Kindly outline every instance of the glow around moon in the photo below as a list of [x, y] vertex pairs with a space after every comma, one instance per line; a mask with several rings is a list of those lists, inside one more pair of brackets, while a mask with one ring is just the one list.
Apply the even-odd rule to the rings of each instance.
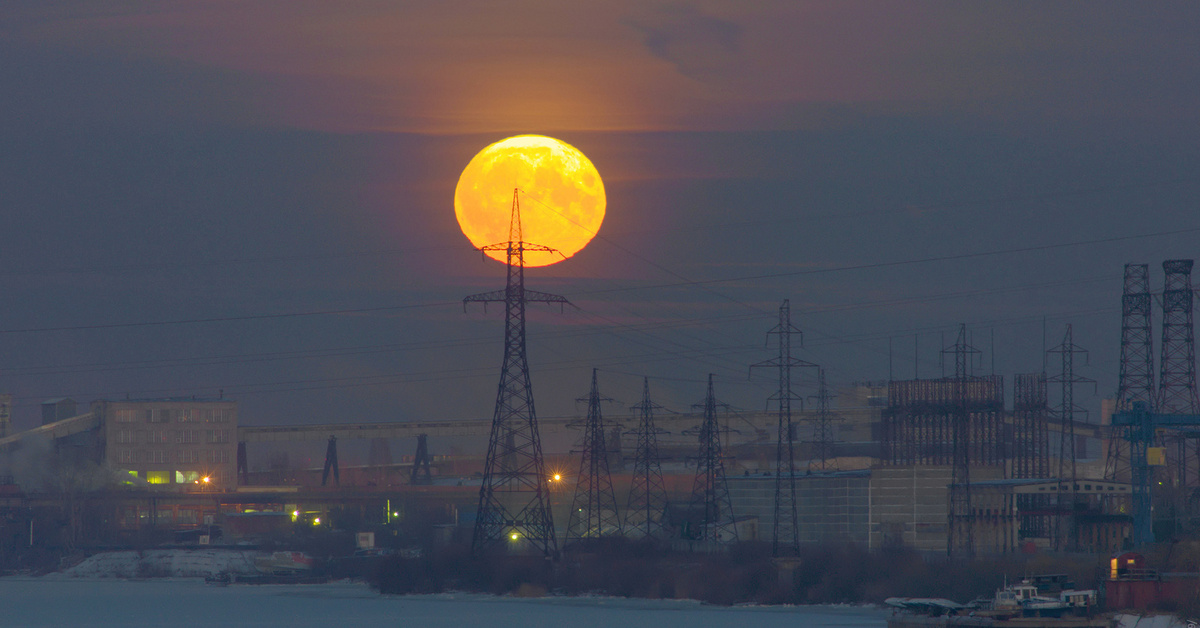
[[[553, 247], [563, 255], [535, 251], [525, 252], [525, 266], [532, 267], [553, 264], [582, 250], [599, 230], [605, 216], [606, 198], [603, 183], [597, 170], [584, 154], [572, 146], [554, 138], [522, 134], [489, 145], [472, 158], [460, 176], [455, 192], [455, 212], [462, 231], [476, 248], [508, 241], [514, 188], [519, 190], [523, 242]], [[506, 261], [504, 251], [488, 251], [487, 255], [502, 262]]]

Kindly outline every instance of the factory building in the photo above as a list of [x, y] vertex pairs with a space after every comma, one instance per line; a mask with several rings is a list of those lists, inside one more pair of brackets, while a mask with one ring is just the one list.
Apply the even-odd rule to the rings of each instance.
[[104, 400], [93, 402], [91, 411], [100, 419], [101, 431], [99, 436], [105, 464], [130, 476], [129, 482], [159, 486], [163, 488], [184, 486], [224, 490], [236, 487], [236, 464], [238, 416], [236, 402], [225, 400], [190, 399]]

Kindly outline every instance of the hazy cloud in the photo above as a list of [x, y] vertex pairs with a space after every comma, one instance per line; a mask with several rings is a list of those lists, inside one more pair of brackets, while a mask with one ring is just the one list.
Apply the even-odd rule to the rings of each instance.
[[672, 63], [682, 75], [700, 81], [708, 81], [725, 77], [735, 70], [737, 57], [740, 50], [741, 27], [737, 23], [707, 14], [694, 6], [673, 4], [654, 8], [640, 15], [625, 18], [624, 22], [642, 34], [645, 47], [655, 56]]

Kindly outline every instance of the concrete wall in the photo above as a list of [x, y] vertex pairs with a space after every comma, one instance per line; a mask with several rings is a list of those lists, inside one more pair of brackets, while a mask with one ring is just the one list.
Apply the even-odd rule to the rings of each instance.
[[[870, 474], [866, 470], [797, 476], [796, 481], [799, 537], [801, 543], [867, 542], [869, 525], [869, 492]], [[729, 476], [728, 481], [734, 512], [737, 517], [757, 517], [759, 524], [759, 539], [770, 542], [774, 535], [774, 515], [775, 477], [769, 473], [749, 476]]]
[[953, 473], [950, 466], [907, 466], [903, 467], [881, 467], [872, 470], [871, 495], [870, 548], [901, 545], [932, 552], [945, 552], [947, 547], [948, 487]]

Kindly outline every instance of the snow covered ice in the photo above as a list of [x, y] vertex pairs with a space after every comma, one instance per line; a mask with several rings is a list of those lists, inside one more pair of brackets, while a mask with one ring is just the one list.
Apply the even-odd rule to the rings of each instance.
[[380, 595], [361, 583], [341, 582], [322, 585], [235, 585], [216, 588], [196, 579], [129, 580], [81, 578], [32, 578], [0, 577], [0, 599], [5, 600], [0, 626], [29, 628], [86, 626], [120, 628], [158, 627], [187, 628], [227, 627], [286, 628], [417, 625], [426, 628], [469, 628], [486, 624], [490, 628], [560, 626], [575, 628], [639, 628], [794, 627], [883, 628], [888, 611], [861, 607], [720, 607], [679, 600], [638, 600], [602, 597], [555, 597], [523, 599], [472, 594], [448, 594], [413, 596]]

